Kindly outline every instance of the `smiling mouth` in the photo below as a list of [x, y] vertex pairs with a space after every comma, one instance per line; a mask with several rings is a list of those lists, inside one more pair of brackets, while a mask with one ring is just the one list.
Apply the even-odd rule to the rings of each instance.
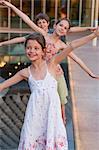
[[64, 34], [64, 32], [59, 30], [60, 33], [63, 34]]
[[38, 55], [34, 55], [28, 54], [28, 56], [32, 58]]

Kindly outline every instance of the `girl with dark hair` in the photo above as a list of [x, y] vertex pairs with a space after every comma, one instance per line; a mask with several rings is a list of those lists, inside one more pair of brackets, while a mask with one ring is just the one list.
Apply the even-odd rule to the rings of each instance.
[[[32, 29], [39, 32], [43, 34], [46, 40], [47, 46], [45, 47], [49, 47], [50, 44], [51, 49], [46, 49], [47, 54], [48, 53], [52, 53], [54, 54], [67, 47], [67, 45], [63, 42], [60, 40], [61, 35], [62, 36], [67, 35], [68, 31], [69, 33], [71, 29], [70, 26], [70, 21], [68, 19], [64, 18], [63, 19], [58, 21], [54, 26], [54, 32], [52, 34], [48, 34], [45, 29], [45, 31], [44, 32], [45, 26], [44, 29], [40, 29], [44, 27], [39, 27], [31, 21], [29, 17], [25, 15], [22, 11], [19, 10], [14, 6], [10, 3], [6, 1], [0, 1], [0, 3], [1, 3], [9, 7], [19, 15]], [[74, 53], [70, 53], [68, 56], [74, 60], [75, 62], [79, 64], [82, 69], [84, 69], [84, 71], [88, 73], [92, 78], [96, 78], [96, 77], [87, 67]], [[78, 41], [73, 43], [75, 43], [75, 48], [76, 46], [78, 47], [84, 44], [85, 44], [96, 36], [93, 32], [91, 35], [87, 36], [84, 39], [83, 37], [83, 42], [80, 42], [80, 40], [76, 40]], [[39, 23], [37, 22], [43, 19], [44, 21], [44, 16], [45, 18], [46, 23], [48, 23], [48, 17], [45, 16], [46, 15], [40, 14], [39, 14], [37, 18], [36, 24], [37, 23]], [[26, 39], [24, 36], [19, 42], [23, 40], [23, 43]], [[95, 30], [95, 28], [90, 28], [90, 30]], [[17, 40], [15, 40], [13, 41], [17, 43], [18, 38]], [[41, 19], [38, 18], [41, 17]], [[46, 19], [47, 17], [47, 21]], [[48, 29], [48, 26], [47, 27]]]
[[59, 54], [54, 56], [53, 58], [46, 62], [45, 57], [46, 51], [45, 46], [46, 48], [46, 43], [45, 39], [43, 35], [36, 32], [26, 38], [25, 47], [26, 54], [30, 61], [31, 61], [31, 65], [27, 68], [25, 68], [17, 73], [12, 77], [4, 82], [0, 83], [0, 92], [1, 92], [8, 87], [9, 87], [23, 80], [28, 80], [31, 92], [30, 98], [28, 102], [25, 117], [24, 122], [21, 133], [19, 145], [18, 150], [68, 150], [68, 145], [65, 127], [63, 123], [62, 117], [61, 114], [61, 108], [59, 96], [57, 90], [57, 75], [56, 68], [57, 66], [73, 49], [72, 45], [70, 45], [63, 51]]
[[[61, 114], [61, 108], [59, 96], [57, 90], [57, 75], [56, 68], [59, 63], [75, 48], [75, 44], [74, 42], [66, 47], [62, 52], [58, 54], [53, 56], [51, 60], [46, 62], [45, 57], [46, 49], [45, 51], [46, 43], [43, 35], [39, 33], [33, 33], [33, 35], [28, 36], [26, 40], [25, 46], [26, 54], [30, 61], [31, 61], [31, 65], [27, 68], [25, 68], [17, 73], [12, 77], [4, 82], [0, 83], [0, 92], [1, 92], [5, 89], [23, 80], [28, 80], [31, 92], [30, 98], [27, 105], [24, 122], [21, 133], [19, 145], [18, 150], [68, 150], [68, 145], [65, 127], [63, 123], [63, 122]], [[99, 30], [93, 34], [98, 35]], [[83, 40], [80, 40], [81, 43], [83, 43]], [[78, 47], [77, 44], [76, 47]]]

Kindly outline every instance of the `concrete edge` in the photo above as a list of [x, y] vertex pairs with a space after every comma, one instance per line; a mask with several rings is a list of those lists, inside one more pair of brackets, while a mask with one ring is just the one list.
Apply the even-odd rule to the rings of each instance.
[[76, 104], [75, 103], [77, 100], [75, 96], [74, 89], [74, 84], [75, 84], [73, 80], [72, 73], [72, 66], [70, 60], [70, 58], [68, 58], [68, 65], [69, 77], [70, 87], [70, 91], [72, 102], [72, 109], [73, 121], [74, 135], [75, 140], [74, 138], [74, 140], [75, 144], [74, 142], [75, 146], [75, 149], [78, 150], [82, 150], [82, 147], [80, 138], [80, 134], [78, 124], [78, 118]]

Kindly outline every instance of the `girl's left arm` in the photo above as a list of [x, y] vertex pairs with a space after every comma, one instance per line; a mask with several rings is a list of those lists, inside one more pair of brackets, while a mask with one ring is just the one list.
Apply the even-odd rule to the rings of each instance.
[[[97, 76], [86, 66], [84, 62], [73, 53], [71, 52], [68, 56], [78, 64], [89, 76], [93, 78], [97, 78]], [[98, 76], [98, 78], [99, 78], [99, 77]]]

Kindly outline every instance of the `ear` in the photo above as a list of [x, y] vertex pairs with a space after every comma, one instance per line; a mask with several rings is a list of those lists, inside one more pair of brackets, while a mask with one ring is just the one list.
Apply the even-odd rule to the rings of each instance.
[[54, 30], [56, 28], [56, 24], [54, 24], [53, 26]]
[[45, 58], [46, 54], [46, 48], [43, 49], [42, 57]]
[[48, 21], [48, 27], [50, 23]]
[[70, 32], [71, 34], [70, 30], [71, 29], [68, 29], [66, 34], [67, 36]]

